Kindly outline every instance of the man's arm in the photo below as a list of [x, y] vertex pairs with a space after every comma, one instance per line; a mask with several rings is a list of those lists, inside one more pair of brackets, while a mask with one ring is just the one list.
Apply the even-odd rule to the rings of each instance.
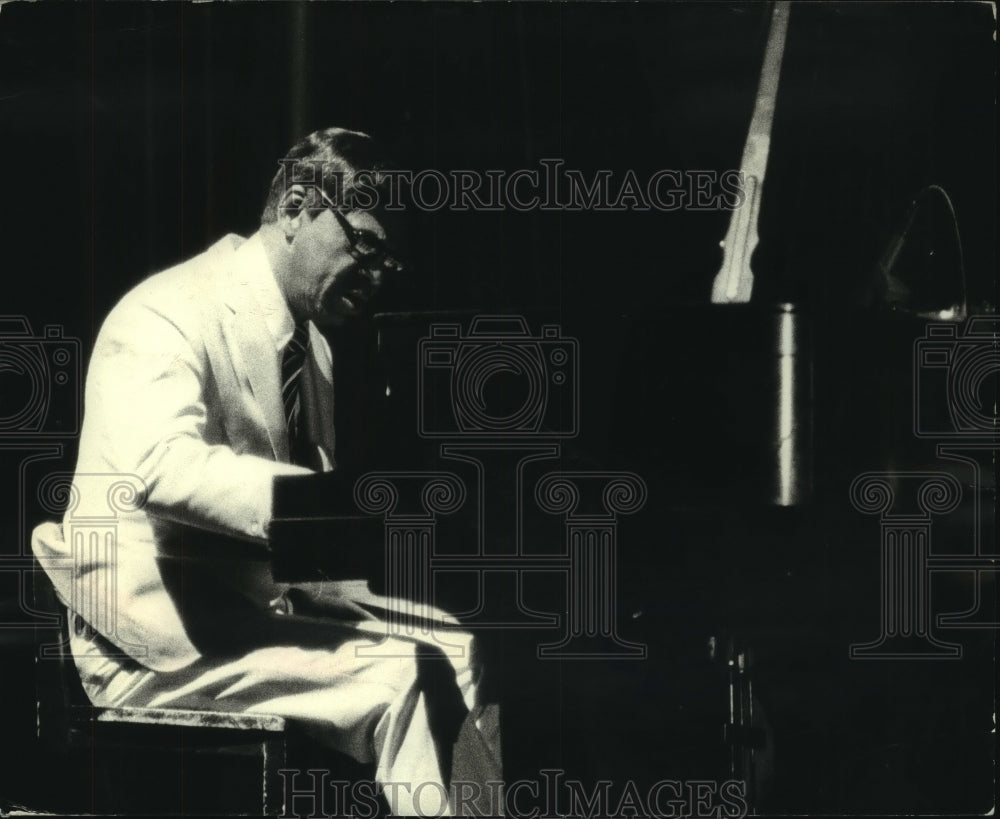
[[238, 454], [227, 445], [209, 442], [205, 436], [210, 428], [221, 428], [221, 414], [227, 411], [216, 394], [199, 323], [190, 319], [202, 315], [193, 298], [188, 311], [176, 311], [184, 316], [183, 327], [168, 311], [128, 297], [110, 315], [99, 336], [88, 372], [86, 404], [79, 470], [136, 473], [147, 485], [146, 508], [150, 513], [201, 528], [256, 540], [265, 540], [271, 516], [272, 482], [275, 475], [308, 474], [310, 470], [252, 454]]

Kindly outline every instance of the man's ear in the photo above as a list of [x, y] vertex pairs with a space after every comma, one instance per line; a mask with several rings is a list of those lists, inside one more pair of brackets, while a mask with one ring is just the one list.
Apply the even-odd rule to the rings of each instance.
[[296, 184], [286, 190], [278, 204], [277, 213], [278, 217], [277, 221], [285, 236], [286, 242], [290, 243], [308, 215], [306, 207], [308, 196], [304, 186]]

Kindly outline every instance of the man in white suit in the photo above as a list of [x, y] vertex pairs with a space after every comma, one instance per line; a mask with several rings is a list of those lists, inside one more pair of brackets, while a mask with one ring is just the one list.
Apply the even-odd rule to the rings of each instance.
[[[32, 546], [76, 624], [70, 643], [87, 693], [96, 705], [169, 707], [273, 713], [297, 720], [330, 746], [375, 765], [378, 781], [406, 783], [387, 794], [396, 814], [437, 813], [440, 790], [424, 788], [425, 807], [412, 801], [420, 782], [448, 785], [450, 742], [460, 736], [454, 753], [479, 756], [474, 768], [500, 780], [495, 716], [478, 704], [469, 637], [462, 658], [452, 658], [455, 703], [469, 713], [461, 730], [443, 739], [435, 733], [435, 704], [441, 685], [423, 685], [417, 643], [400, 640], [389, 658], [359, 658], [356, 648], [384, 638], [384, 627], [375, 614], [384, 603], [368, 594], [363, 583], [310, 586], [295, 592], [320, 602], [330, 617], [322, 621], [296, 613], [293, 593], [271, 579], [267, 547], [274, 477], [334, 469], [332, 351], [317, 326], [340, 326], [360, 316], [388, 273], [397, 268], [383, 218], [356, 206], [356, 171], [379, 171], [381, 158], [371, 138], [356, 132], [328, 128], [304, 139], [290, 151], [273, 181], [259, 231], [248, 240], [228, 236], [199, 256], [142, 282], [112, 309], [97, 338], [87, 377], [85, 412], [72, 502], [62, 525], [48, 523], [36, 528]], [[108, 476], [118, 475], [140, 487], [141, 495], [118, 519], [114, 550], [73, 542], [74, 523], [107, 502]], [[321, 189], [321, 181], [337, 181], [333, 191]]]

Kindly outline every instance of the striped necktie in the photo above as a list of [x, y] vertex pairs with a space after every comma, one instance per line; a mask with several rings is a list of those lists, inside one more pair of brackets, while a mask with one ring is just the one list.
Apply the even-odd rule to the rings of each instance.
[[294, 450], [301, 412], [301, 402], [300, 397], [301, 387], [300, 378], [309, 344], [308, 324], [303, 322], [296, 325], [291, 339], [283, 350], [281, 370], [282, 384], [282, 397], [289, 436], [290, 450]]

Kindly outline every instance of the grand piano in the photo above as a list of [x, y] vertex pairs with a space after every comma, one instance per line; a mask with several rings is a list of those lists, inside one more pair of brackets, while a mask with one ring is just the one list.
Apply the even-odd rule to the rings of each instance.
[[[682, 813], [702, 797], [707, 810], [817, 811], [955, 807], [954, 790], [931, 781], [967, 783], [962, 803], [972, 809], [987, 797], [990, 694], [980, 683], [992, 674], [991, 634], [995, 626], [996, 330], [987, 303], [970, 295], [948, 192], [925, 186], [899, 199], [896, 227], [845, 284], [814, 258], [820, 277], [794, 276], [777, 262], [791, 233], [807, 224], [789, 200], [792, 170], [767, 163], [789, 7], [779, 2], [760, 42], [761, 75], [742, 162], [751, 207], [733, 212], [712, 274], [699, 297], [652, 302], [625, 298], [599, 310], [568, 297], [546, 309], [524, 302], [483, 309], [383, 313], [369, 329], [330, 339], [352, 354], [337, 357], [338, 468], [333, 474], [278, 480], [272, 531], [275, 575], [284, 581], [365, 576], [374, 590], [410, 601], [388, 620], [387, 630], [438, 632], [419, 615], [425, 602], [446, 608], [479, 637], [502, 713], [506, 778], [546, 785], [556, 771], [591, 795], [609, 781], [608, 805], [622, 806], [628, 782], [645, 798], [663, 781], [680, 783], [659, 792]], [[907, 509], [880, 505], [909, 493]], [[814, 217], [830, 217], [834, 207], [821, 202]], [[959, 657], [963, 663], [918, 661]]]
[[[592, 317], [564, 316], [557, 326], [536, 315], [386, 314], [368, 335], [341, 341], [371, 354], [336, 383], [360, 399], [339, 403], [337, 430], [345, 444], [335, 473], [278, 481], [272, 535], [275, 575], [282, 580], [366, 577], [374, 591], [409, 601], [388, 618], [387, 632], [448, 636], [420, 615], [424, 603], [446, 608], [478, 635], [492, 677], [488, 693], [502, 704], [507, 781], [539, 781], [539, 771], [559, 769], [591, 791], [599, 781], [634, 782], [644, 794], [659, 781], [748, 781], [741, 798], [765, 807], [795, 791], [795, 776], [820, 777], [815, 769], [845, 741], [828, 722], [850, 673], [862, 673], [868, 686], [898, 686], [898, 663], [858, 664], [855, 647], [869, 642], [908, 658], [879, 632], [879, 608], [891, 604], [878, 586], [878, 529], [849, 502], [848, 490], [865, 466], [884, 459], [902, 472], [932, 468], [934, 441], [906, 440], [909, 418], [900, 419], [894, 403], [909, 391], [907, 361], [932, 328], [963, 326], [891, 310], [857, 310], [852, 320], [869, 360], [823, 343], [823, 327], [791, 305], [689, 305], [688, 321], [664, 324], [646, 316], [623, 316], [600, 323], [598, 349]], [[976, 607], [983, 624], [993, 616], [990, 579], [956, 557], [934, 600], [954, 612]], [[532, 362], [542, 367], [559, 351], [580, 355], [564, 373], [577, 380], [579, 404], [530, 417], [523, 411], [530, 401], [567, 401], [565, 392], [533, 389]], [[926, 666], [912, 684], [929, 693], [954, 680], [955, 666]], [[955, 518], [943, 522], [939, 542], [955, 539], [977, 510], [967, 490]], [[421, 370], [445, 349], [454, 379]], [[968, 463], [937, 464], [968, 486], [975, 484]], [[459, 393], [455, 382], [485, 369], [488, 375], [473, 393]], [[794, 458], [784, 457], [781, 424], [794, 417]], [[966, 664], [991, 662], [974, 633]], [[923, 416], [941, 419], [940, 395], [929, 397]], [[988, 458], [978, 480], [986, 493], [996, 478]], [[469, 418], [456, 418], [456, 404], [480, 397]], [[988, 513], [982, 517], [984, 545], [995, 530]], [[726, 354], [735, 337], [742, 346], [739, 360]], [[677, 351], [664, 371], [662, 349]]]

